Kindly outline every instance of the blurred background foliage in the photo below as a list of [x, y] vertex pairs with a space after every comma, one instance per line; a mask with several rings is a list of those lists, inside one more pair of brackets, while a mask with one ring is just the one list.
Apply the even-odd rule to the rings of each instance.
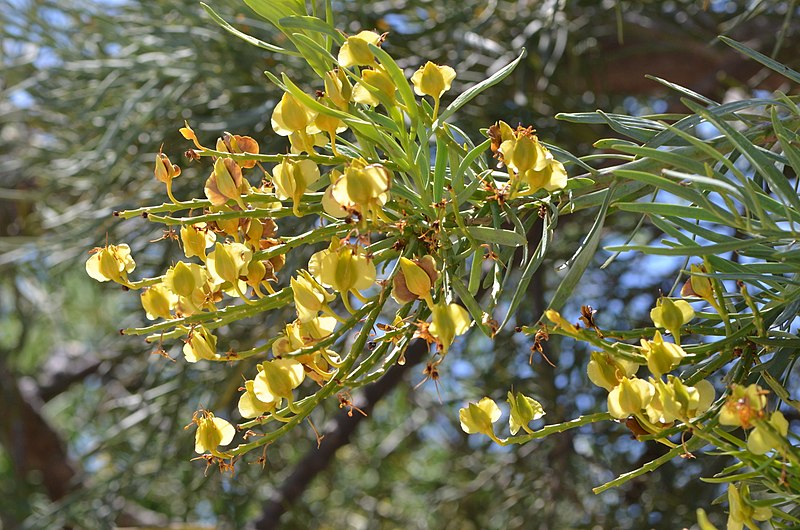
[[[216, 26], [197, 3], [175, 0], [130, 1], [14, 0], [3, 10], [0, 88], [0, 396], [0, 523], [4, 529], [73, 527], [156, 526], [239, 528], [258, 520], [258, 528], [676, 528], [693, 524], [695, 507], [707, 507], [722, 492], [697, 480], [723, 468], [724, 460], [678, 461], [598, 497], [590, 489], [661, 454], [659, 445], [634, 443], [621, 427], [608, 423], [516, 448], [497, 448], [458, 429], [457, 408], [490, 389], [515, 387], [543, 402], [551, 424], [604, 406], [604, 391], [590, 387], [585, 373], [588, 351], [568, 341], [546, 343], [547, 362], [537, 353], [529, 364], [531, 342], [507, 329], [492, 343], [477, 334], [464, 338], [444, 365], [437, 389], [431, 381], [414, 388], [424, 377], [415, 365], [386, 393], [335, 456], [309, 467], [316, 451], [312, 430], [298, 430], [267, 451], [265, 464], [241, 461], [234, 476], [203, 475], [203, 462], [191, 462], [193, 432], [181, 430], [201, 405], [232, 418], [244, 364], [222, 369], [169, 361], [138, 339], [120, 337], [116, 330], [143, 322], [138, 297], [91, 282], [82, 268], [89, 249], [109, 241], [130, 243], [143, 274], [162, 269], [179, 254], [176, 243], [144, 222], [114, 220], [112, 211], [163, 201], [161, 186], [152, 177], [152, 163], [160, 145], [176, 161], [188, 145], [176, 132], [186, 118], [208, 144], [223, 131], [255, 136], [264, 152], [286, 151], [285, 141], [272, 133], [268, 119], [280, 93], [262, 76], [265, 69], [303, 79], [302, 67], [245, 44]], [[671, 0], [667, 1], [445, 0], [334, 1], [340, 30], [375, 29], [391, 33], [385, 47], [409, 74], [426, 60], [453, 65], [459, 74], [452, 95], [495, 72], [525, 47], [529, 54], [512, 76], [474, 101], [458, 115], [458, 126], [474, 136], [497, 120], [536, 126], [542, 139], [579, 155], [590, 153], [594, 140], [615, 134], [605, 128], [555, 121], [555, 113], [604, 110], [638, 115], [683, 110], [676, 96], [644, 74], [665, 78], [718, 101], [747, 97], [760, 90], [791, 89], [780, 79], [714, 39], [723, 33], [797, 69], [796, 1]], [[679, 262], [627, 254], [606, 269], [589, 268], [573, 306], [593, 305], [601, 327], [628, 327], [643, 324], [660, 289], [669, 290]], [[512, 325], [533, 324], [560, 277], [555, 268], [570, 256], [591, 221], [590, 213], [563, 218], [549, 262], [538, 272]], [[235, 27], [278, 45], [277, 33], [238, 1], [216, 0], [210, 5]], [[224, 340], [234, 348], [275, 332], [285, 315], [278, 314], [229, 330]], [[639, 217], [618, 212], [607, 222], [603, 244], [622, 242]], [[175, 182], [175, 195], [185, 198], [205, 177], [184, 159], [184, 176]], [[314, 422], [327, 433], [345, 413], [332, 403]], [[714, 522], [725, 521], [720, 507], [709, 508]], [[281, 226], [282, 236], [300, 228]]]

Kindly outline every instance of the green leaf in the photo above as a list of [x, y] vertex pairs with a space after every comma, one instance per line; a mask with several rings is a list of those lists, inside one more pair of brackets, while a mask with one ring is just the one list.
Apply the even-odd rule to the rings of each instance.
[[535, 272], [539, 269], [549, 248], [557, 221], [557, 209], [552, 212], [548, 211], [548, 215], [544, 219], [541, 238], [532, 257], [525, 267], [516, 285], [504, 319], [500, 325], [500, 329], [503, 329], [525, 298], [529, 296], [527, 290]]
[[402, 70], [388, 53], [379, 47], [369, 44], [369, 48], [380, 62], [394, 83], [398, 91], [401, 100], [408, 114], [412, 124], [416, 124], [419, 118], [419, 114], [416, 100], [413, 92]]
[[772, 190], [783, 200], [788, 201], [795, 210], [800, 210], [800, 199], [785, 177], [750, 140], [731, 126], [726, 122], [716, 117], [711, 113], [690, 101], [682, 101], [692, 110], [705, 118], [725, 135], [736, 149], [741, 152], [767, 182]]
[[752, 49], [726, 36], [717, 37], [726, 44], [732, 47], [747, 56], [788, 78], [796, 83], [800, 83], [800, 73], [763, 54]]
[[679, 93], [694, 99], [696, 99], [710, 106], [718, 106], [718, 103], [700, 94], [689, 89], [668, 81], [656, 76], [646, 74], [645, 78], [655, 81]]
[[714, 255], [737, 250], [747, 249], [756, 245], [761, 242], [769, 240], [766, 238], [755, 238], [750, 240], [737, 240], [732, 242], [700, 246], [655, 247], [651, 246], [629, 245], [631, 246], [615, 246], [605, 247], [605, 250], [612, 251], [637, 251], [645, 254], [673, 256], [701, 256]]
[[304, 0], [243, 0], [251, 9], [264, 18], [283, 31], [283, 28], [280, 23], [281, 19], [291, 16], [300, 16], [307, 15]]
[[478, 226], [468, 226], [467, 230], [470, 236], [477, 240], [506, 246], [521, 246], [527, 244], [527, 239], [522, 235], [516, 232], [508, 230], [490, 227]]
[[209, 6], [202, 2], [200, 4], [210, 17], [221, 27], [235, 36], [252, 45], [266, 50], [271, 52], [294, 56], [301, 56], [298, 52], [279, 47], [263, 41], [252, 36], [242, 32], [231, 25], [219, 15]]
[[437, 120], [438, 123], [442, 123], [460, 108], [490, 87], [498, 83], [510, 75], [525, 55], [526, 52], [524, 48], [515, 60], [504, 67], [485, 80], [473, 86], [460, 95], [442, 112]]
[[289, 29], [299, 29], [304, 30], [306, 34], [317, 35], [326, 35], [332, 37], [333, 41], [340, 45], [344, 42], [344, 38], [340, 32], [321, 19], [313, 16], [290, 16], [279, 19], [279, 22], [282, 27]]
[[433, 202], [438, 203], [442, 200], [445, 186], [445, 174], [448, 163], [448, 157], [447, 138], [444, 132], [440, 129], [437, 133], [436, 138], [436, 152], [432, 186]]
[[613, 204], [613, 207], [623, 211], [635, 212], [659, 215], [667, 217], [679, 217], [714, 222], [727, 225], [729, 220], [721, 219], [704, 209], [699, 207], [670, 204], [635, 202], [621, 202]]
[[569, 261], [570, 265], [567, 273], [560, 283], [549, 304], [548, 309], [558, 310], [562, 308], [572, 294], [586, 269], [594, 258], [599, 245], [602, 230], [606, 217], [607, 211], [617, 185], [616, 181], [613, 181], [605, 192], [605, 197], [592, 226], [573, 256]]

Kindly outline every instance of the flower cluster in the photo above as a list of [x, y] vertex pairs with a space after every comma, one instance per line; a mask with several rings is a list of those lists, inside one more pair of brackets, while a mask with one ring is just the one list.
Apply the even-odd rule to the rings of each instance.
[[[440, 102], [457, 75], [452, 67], [427, 62], [408, 77], [380, 47], [387, 36], [365, 30], [341, 39], [336, 61], [320, 77], [320, 84], [311, 96], [288, 79], [272, 78], [284, 92], [269, 117], [274, 134], [288, 138], [287, 154], [263, 154], [255, 137], [225, 132], [208, 148], [188, 122], [179, 131], [194, 146], [186, 154], [193, 161], [211, 160], [200, 197], [181, 202], [173, 181], [186, 172], [161, 151], [155, 157], [154, 178], [165, 186], [170, 203], [117, 214], [125, 219], [142, 213], [148, 220], [181, 226], [173, 238], [181, 243], [183, 256], [160, 276], [133, 281], [128, 276], [136, 266], [126, 244], [97, 248], [85, 266], [89, 275], [100, 281], [112, 281], [141, 292], [141, 304], [152, 325], [125, 330], [126, 334], [149, 334], [148, 341], [181, 338], [186, 362], [232, 362], [258, 356], [256, 371], [246, 375], [238, 403], [242, 430], [295, 416], [306, 417], [322, 397], [361, 383], [367, 372], [381, 373], [392, 363], [403, 362], [403, 351], [415, 336], [433, 345], [430, 373], [445, 359], [457, 337], [475, 326], [485, 330], [489, 315], [469, 311], [454, 298], [475, 289], [454, 291], [459, 261], [469, 254], [477, 266], [483, 260], [483, 247], [474, 243], [474, 229], [463, 221], [484, 208], [486, 196], [475, 184], [465, 194], [463, 174], [459, 182], [452, 180], [458, 169], [477, 184], [500, 179], [493, 187], [508, 190], [508, 200], [542, 200], [524, 197], [542, 189], [553, 191], [565, 188], [565, 169], [527, 128], [514, 131], [502, 123], [498, 153], [509, 168], [508, 178], [490, 170], [473, 153], [471, 165], [461, 163], [468, 155], [439, 116]], [[226, 325], [289, 305], [295, 316], [263, 344], [242, 352], [223, 347]], [[232, 441], [234, 428], [208, 411], [199, 411], [193, 423], [198, 427], [196, 449], [215, 458], [238, 455], [266, 443], [271, 434], [223, 454], [217, 448]], [[538, 403], [520, 394], [510, 395], [512, 434], [543, 414]], [[281, 237], [277, 221], [308, 216], [319, 218], [312, 231]], [[319, 244], [303, 267], [290, 255], [296, 247]], [[480, 432], [487, 430], [478, 408], [461, 422]], [[366, 340], [381, 319], [393, 325], [383, 324], [384, 334], [370, 338], [376, 353], [364, 356]], [[447, 163], [426, 160], [429, 142], [438, 138], [443, 148], [435, 155]], [[400, 309], [389, 306], [389, 293]], [[507, 220], [500, 216], [497, 231]]]

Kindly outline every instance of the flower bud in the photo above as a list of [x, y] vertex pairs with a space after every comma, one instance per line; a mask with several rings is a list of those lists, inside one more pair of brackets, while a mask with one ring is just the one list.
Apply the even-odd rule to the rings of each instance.
[[564, 330], [567, 334], [572, 335], [578, 335], [578, 330], [574, 325], [569, 322], [557, 311], [551, 309], [545, 310], [545, 315], [549, 320], [555, 324], [557, 328]]
[[474, 434], [478, 433], [487, 435], [493, 438], [495, 437], [492, 424], [500, 418], [501, 412], [496, 403], [490, 397], [483, 397], [477, 404], [473, 403], [469, 403], [467, 407], [459, 409], [459, 417], [462, 430], [468, 434]]
[[508, 402], [510, 406], [510, 414], [509, 421], [511, 434], [515, 436], [521, 427], [528, 433], [532, 432], [528, 427], [529, 423], [542, 417], [545, 415], [543, 408], [539, 402], [521, 393], [515, 393], [510, 391], [508, 394]]
[[401, 256], [400, 261], [400, 268], [403, 274], [405, 284], [409, 292], [416, 296], [426, 301], [430, 307], [434, 306], [430, 291], [432, 287], [432, 283], [431, 278], [425, 270], [415, 263], [407, 258]]

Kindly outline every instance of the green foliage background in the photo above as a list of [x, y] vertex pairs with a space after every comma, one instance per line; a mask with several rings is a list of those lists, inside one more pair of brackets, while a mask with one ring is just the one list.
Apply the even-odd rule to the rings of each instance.
[[[97, 3], [20, 0], [4, 12], [0, 120], [0, 380], [7, 409], [0, 431], [0, 519], [3, 528], [104, 527], [182, 522], [237, 529], [258, 518], [263, 507], [315, 443], [312, 433], [298, 431], [269, 450], [267, 466], [240, 464], [235, 477], [203, 476], [201, 462], [190, 463], [192, 433], [180, 430], [200, 405], [230, 413], [245, 365], [222, 371], [166, 361], [137, 339], [120, 338], [115, 330], [142, 322], [137, 297], [98, 286], [83, 273], [86, 249], [112, 241], [140, 241], [133, 249], [143, 271], [162, 270], [179, 252], [175, 243], [142, 244], [163, 235], [143, 221], [117, 222], [111, 211], [161, 201], [162, 188], [152, 177], [152, 157], [163, 141], [165, 152], [176, 153], [188, 147], [176, 131], [186, 118], [206, 138], [225, 130], [258, 138], [264, 152], [286, 149], [269, 127], [269, 116], [279, 96], [262, 71], [301, 73], [300, 67], [249, 46], [218, 28], [198, 5], [177, 1]], [[661, 454], [658, 444], [639, 444], [611, 423], [516, 448], [499, 449], [460, 432], [456, 409], [488, 388], [519, 388], [544, 403], [551, 424], [603, 405], [604, 393], [590, 388], [585, 373], [588, 350], [569, 341], [552, 340], [545, 347], [554, 369], [537, 356], [528, 368], [530, 340], [508, 331], [492, 343], [476, 334], [463, 340], [446, 363], [439, 394], [430, 383], [413, 390], [423, 376], [415, 373], [383, 400], [350, 441], [280, 521], [287, 528], [432, 528], [625, 528], [690, 526], [696, 507], [706, 507], [718, 523], [724, 520], [719, 507], [708, 507], [721, 491], [695, 480], [721, 470], [725, 460], [679, 461], [598, 497], [590, 489]], [[453, 65], [459, 73], [454, 95], [506, 64], [524, 45], [530, 52], [516, 73], [465, 108], [458, 126], [474, 133], [499, 119], [535, 125], [543, 139], [578, 154], [589, 154], [593, 140], [614, 134], [606, 128], [554, 120], [555, 113], [603, 110], [637, 114], [683, 109], [674, 94], [642, 74], [657, 75], [719, 100], [789, 86], [713, 38], [724, 33], [797, 68], [789, 43], [796, 37], [795, 2], [709, 2], [625, 2], [389, 1], [336, 4], [338, 19], [352, 21], [346, 32], [366, 28], [392, 32], [386, 48], [410, 72], [426, 60]], [[668, 290], [681, 263], [628, 254], [601, 272], [598, 267], [609, 254], [601, 253], [582, 281], [573, 312], [584, 302], [593, 305], [604, 328], [642, 326], [660, 289]], [[554, 268], [570, 256], [592, 219], [575, 214], [558, 228], [555, 250], [531, 285], [529, 301], [517, 311], [515, 324], [528, 325], [538, 318], [560, 277]], [[237, 2], [219, 2], [212, 6], [229, 21], [269, 42], [277, 34]], [[35, 451], [25, 451], [22, 430], [53, 439], [65, 449], [38, 467]], [[604, 244], [621, 243], [640, 218], [633, 212], [612, 215], [603, 235]], [[61, 465], [72, 469], [75, 488], [54, 503], [47, 485]], [[229, 334], [243, 343], [274, 332], [284, 314]], [[184, 195], [206, 176], [189, 168], [176, 183], [175, 195]], [[318, 426], [344, 412], [331, 405]], [[637, 236], [645, 244], [658, 234], [648, 227]]]

